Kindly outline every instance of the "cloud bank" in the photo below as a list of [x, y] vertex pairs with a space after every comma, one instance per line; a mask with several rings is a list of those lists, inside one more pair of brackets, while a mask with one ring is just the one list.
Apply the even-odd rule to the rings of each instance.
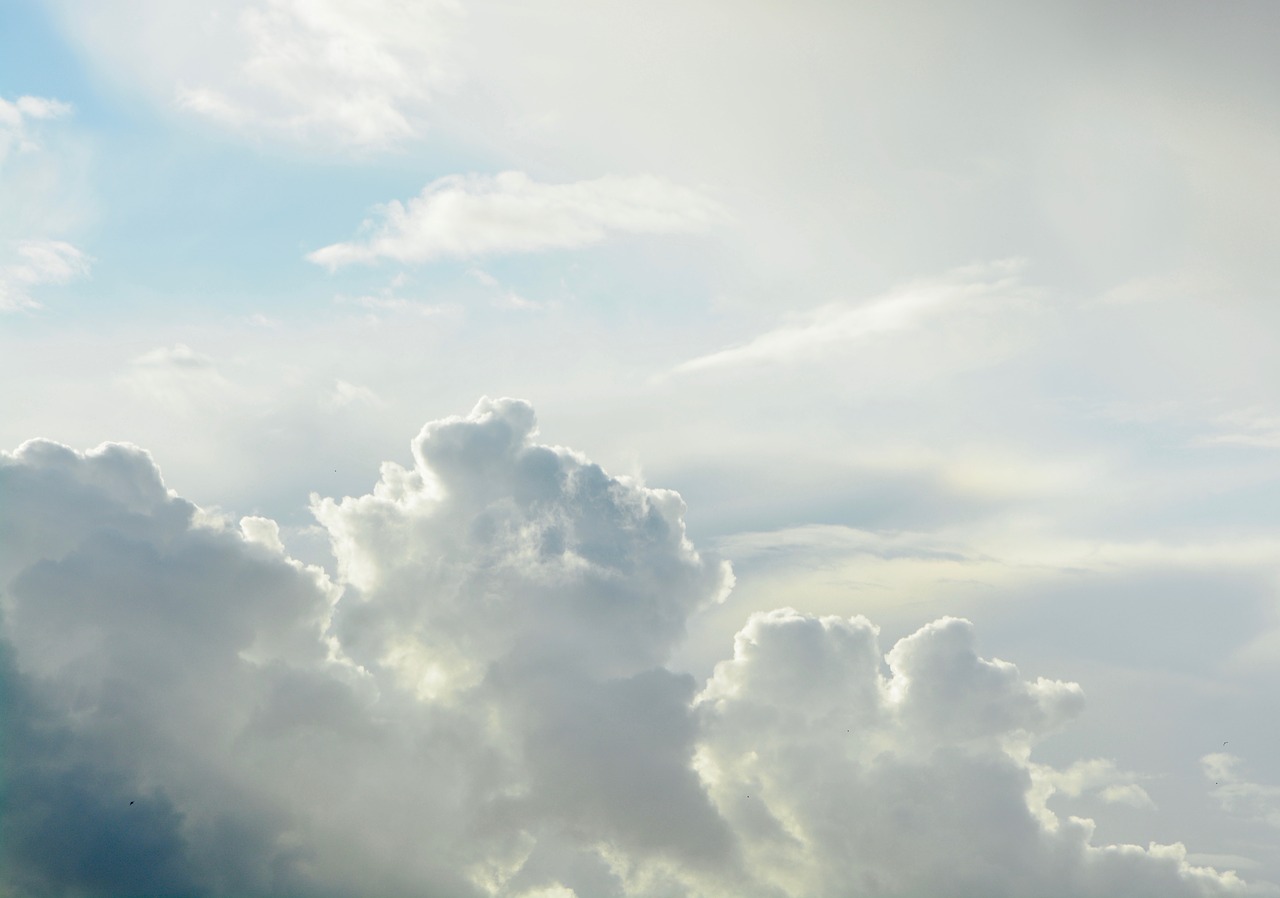
[[404, 263], [419, 263], [442, 257], [465, 257], [579, 247], [598, 243], [615, 233], [678, 233], [704, 230], [724, 215], [718, 205], [701, 194], [653, 176], [611, 176], [565, 184], [538, 183], [522, 172], [511, 171], [492, 176], [473, 175], [444, 177], [431, 183], [406, 205], [394, 200], [378, 209], [378, 220], [365, 222], [366, 237], [329, 245], [308, 254], [307, 259], [331, 270], [355, 263], [370, 263], [384, 259]]
[[428, 423], [414, 441], [411, 468], [387, 462], [370, 494], [313, 500], [313, 513], [333, 541], [335, 576], [288, 558], [273, 520], [251, 516], [236, 526], [170, 493], [145, 451], [113, 443], [84, 454], [41, 440], [0, 456], [0, 563], [6, 808], [0, 831], [0, 894], [94, 895], [807, 896], [1228, 895], [1251, 891], [1235, 875], [1189, 865], [1183, 847], [1092, 845], [1090, 821], [1058, 818], [1047, 805], [1054, 789], [1125, 777], [1101, 764], [1058, 772], [1030, 760], [1033, 743], [1082, 712], [1083, 693], [1073, 684], [1024, 677], [1014, 665], [978, 656], [970, 623], [943, 618], [882, 651], [875, 627], [863, 618], [818, 618], [788, 609], [753, 616], [705, 684], [666, 666], [692, 615], [727, 594], [733, 575], [686, 539], [680, 496], [610, 475], [574, 451], [538, 443], [532, 408], [507, 399], [482, 401], [470, 415]]

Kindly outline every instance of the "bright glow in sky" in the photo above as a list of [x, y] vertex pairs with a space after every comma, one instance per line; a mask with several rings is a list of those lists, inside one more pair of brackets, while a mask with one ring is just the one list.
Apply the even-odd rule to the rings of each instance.
[[1280, 8], [1269, 0], [1030, 3], [423, 0], [9, 0], [0, 19], [0, 896], [443, 896], [473, 898], [1012, 898], [1280, 895], [1280, 122]]

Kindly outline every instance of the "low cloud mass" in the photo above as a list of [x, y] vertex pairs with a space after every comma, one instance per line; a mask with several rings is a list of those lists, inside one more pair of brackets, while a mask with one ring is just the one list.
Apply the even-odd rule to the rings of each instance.
[[[680, 496], [609, 474], [574, 451], [537, 442], [533, 408], [519, 400], [484, 400], [467, 416], [428, 423], [413, 442], [413, 467], [387, 463], [370, 494], [311, 502], [337, 559], [333, 576], [286, 556], [275, 522], [255, 516], [235, 525], [167, 491], [154, 460], [137, 447], [109, 443], [87, 453], [36, 440], [0, 457], [0, 595], [4, 735], [0, 895], [737, 896], [1213, 896], [1257, 893], [1232, 873], [1189, 865], [1183, 845], [1095, 845], [1092, 821], [1059, 817], [1047, 806], [1055, 789], [1133, 785], [1133, 778], [1094, 758], [1059, 772], [1031, 759], [1034, 744], [1084, 711], [1078, 685], [1024, 675], [1013, 663], [979, 657], [971, 623], [946, 617], [885, 648], [867, 619], [811, 616], [788, 608], [751, 616], [706, 683], [667, 666], [690, 618], [732, 589], [729, 565], [696, 549], [686, 537]], [[779, 596], [779, 605], [803, 605], [804, 596]]]

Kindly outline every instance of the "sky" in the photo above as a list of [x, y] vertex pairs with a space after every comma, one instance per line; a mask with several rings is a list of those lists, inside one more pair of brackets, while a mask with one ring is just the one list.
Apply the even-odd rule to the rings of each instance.
[[1267, 2], [826, 2], [402, 0], [6, 0], [0, 12], [0, 895], [540, 898], [1079, 898], [1280, 895], [1280, 74], [1280, 6]]

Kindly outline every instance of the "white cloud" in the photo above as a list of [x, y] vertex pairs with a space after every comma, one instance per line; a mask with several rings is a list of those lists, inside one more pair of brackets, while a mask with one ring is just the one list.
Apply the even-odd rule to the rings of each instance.
[[210, 408], [223, 404], [240, 389], [223, 375], [212, 358], [181, 342], [169, 347], [163, 347], [151, 350], [133, 359], [126, 371], [118, 379], [137, 396], [165, 406], [172, 412], [198, 416], [209, 413]]
[[332, 405], [339, 407], [360, 404], [378, 407], [385, 405], [385, 401], [371, 389], [339, 379], [335, 383], [329, 400]]
[[108, 11], [93, 4], [70, 2], [63, 4], [67, 22], [93, 51], [109, 58], [117, 73], [128, 72], [141, 80], [162, 100], [229, 129], [327, 148], [381, 148], [423, 133], [427, 111], [436, 94], [453, 81], [450, 49], [461, 7], [451, 0], [406, 3], [395, 0], [371, 0], [357, 4], [335, 0], [232, 0], [216, 4], [174, 3], [163, 0], [136, 0]]
[[10, 150], [16, 149], [20, 152], [29, 152], [39, 148], [39, 143], [30, 128], [31, 120], [46, 120], [69, 116], [74, 109], [70, 104], [53, 99], [31, 96], [22, 96], [11, 102], [0, 96], [0, 165], [4, 162]]
[[826, 305], [741, 345], [694, 358], [675, 366], [676, 373], [767, 363], [793, 363], [811, 358], [833, 348], [855, 343], [875, 335], [917, 327], [955, 306], [982, 306], [994, 301], [1024, 299], [1033, 294], [1016, 279], [1019, 262], [1006, 262], [959, 269], [944, 278], [914, 282], [870, 302], [854, 305], [840, 303]]
[[433, 182], [406, 205], [394, 200], [378, 209], [378, 218], [364, 223], [367, 236], [348, 242], [331, 244], [307, 255], [308, 260], [330, 269], [385, 259], [410, 264], [448, 256], [470, 258], [486, 255], [579, 247], [597, 243], [616, 233], [679, 233], [703, 230], [722, 218], [723, 212], [714, 201], [692, 190], [652, 176], [607, 176], [592, 180], [563, 184], [538, 183], [524, 173], [511, 171], [492, 176], [473, 175], [444, 177]]
[[504, 287], [500, 281], [492, 275], [482, 269], [474, 268], [469, 270], [469, 274], [480, 284], [492, 292], [494, 296], [492, 303], [495, 307], [527, 311], [538, 311], [547, 309], [547, 305], [527, 298], [518, 293], [514, 290]]
[[1197, 446], [1232, 446], [1273, 449], [1280, 448], [1280, 416], [1261, 409], [1242, 409], [1226, 414], [1220, 415], [1215, 422], [1217, 432], [1204, 435], [1195, 440]]
[[34, 119], [50, 119], [69, 115], [73, 110], [72, 104], [54, 99], [30, 96], [22, 96], [13, 104], [22, 115]]
[[1023, 678], [1012, 664], [982, 659], [974, 652], [972, 627], [965, 620], [945, 619], [921, 628], [881, 656], [875, 627], [863, 618], [813, 617], [785, 610], [754, 615], [737, 638], [733, 660], [721, 663], [698, 701], [703, 721], [697, 764], [719, 810], [734, 826], [753, 877], [785, 895], [873, 894], [878, 895], [1118, 895], [1229, 894], [1242, 887], [1236, 878], [1189, 866], [1182, 846], [1093, 846], [1091, 820], [1060, 819], [1045, 808], [1031, 788], [1040, 772], [1025, 760], [1030, 744], [1080, 712], [1083, 694], [1073, 684]]
[[1240, 758], [1226, 751], [1210, 753], [1201, 758], [1202, 771], [1207, 781], [1211, 783], [1211, 793], [1223, 809], [1232, 814], [1254, 820], [1263, 821], [1271, 826], [1280, 828], [1280, 786], [1252, 782], [1241, 773], [1242, 762]]
[[1086, 761], [1079, 761], [1062, 770], [1038, 768], [1035, 775], [1038, 781], [1056, 792], [1075, 798], [1087, 793], [1096, 793], [1102, 801], [1140, 808], [1156, 808], [1154, 803], [1147, 792], [1135, 781], [1141, 778], [1137, 773], [1120, 770], [1113, 760], [1106, 759], [1094, 759]]
[[418, 299], [411, 299], [400, 295], [398, 291], [408, 283], [408, 277], [401, 271], [375, 294], [365, 294], [353, 297], [342, 295], [335, 297], [335, 302], [339, 304], [356, 305], [366, 309], [373, 315], [380, 312], [393, 313], [415, 313], [423, 317], [457, 314], [461, 308], [453, 304], [441, 303], [432, 303]]
[[[680, 496], [610, 475], [574, 451], [538, 443], [532, 408], [506, 399], [482, 401], [470, 415], [428, 423], [414, 441], [412, 467], [386, 463], [370, 494], [312, 502], [339, 561], [337, 581], [286, 557], [276, 522], [250, 514], [235, 529], [168, 491], [152, 459], [135, 447], [109, 444], [84, 454], [41, 440], [0, 456], [0, 592], [7, 751], [0, 892], [107, 894], [427, 894], [822, 898], [861, 890], [883, 895], [1213, 896], [1248, 892], [1236, 877], [1190, 866], [1182, 846], [1092, 845], [1090, 821], [1060, 819], [1044, 806], [1044, 782], [1065, 789], [1132, 784], [1133, 777], [1097, 761], [1056, 772], [1029, 760], [1033, 743], [1081, 713], [1082, 691], [1073, 684], [1024, 677], [1013, 664], [978, 656], [971, 624], [952, 618], [932, 623], [881, 653], [875, 628], [863, 618], [811, 617], [788, 609], [753, 616], [701, 692], [693, 678], [665, 667], [691, 616], [724, 596], [731, 574], [687, 540]], [[139, 367], [208, 367], [196, 353], [177, 347], [144, 355]]]
[[213, 360], [208, 356], [193, 350], [186, 344], [178, 343], [171, 347], [164, 347], [146, 352], [133, 360], [133, 364], [139, 368], [166, 369], [170, 368], [200, 370], [209, 369], [214, 366]]
[[50, 240], [22, 240], [15, 245], [7, 261], [0, 263], [0, 312], [39, 308], [40, 304], [31, 295], [32, 289], [45, 285], [61, 285], [87, 275], [92, 261], [78, 248], [64, 241]]
[[[40, 123], [69, 116], [74, 108], [69, 104], [55, 99], [32, 96], [22, 96], [12, 101], [0, 97], [0, 242], [0, 313], [41, 308], [34, 294], [41, 286], [65, 284], [88, 274], [92, 261], [83, 251], [65, 240], [47, 238], [46, 234], [59, 233], [62, 215], [58, 198], [50, 188], [61, 180], [57, 155], [43, 151]], [[2, 240], [11, 233], [21, 239]]]

